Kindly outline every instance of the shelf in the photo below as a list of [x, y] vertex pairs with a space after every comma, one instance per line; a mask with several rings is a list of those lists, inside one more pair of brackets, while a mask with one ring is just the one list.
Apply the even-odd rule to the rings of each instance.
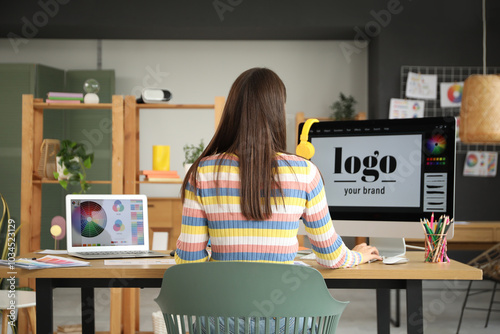
[[[48, 179], [36, 179], [32, 181], [35, 184], [59, 184], [58, 180]], [[92, 184], [112, 184], [112, 181], [110, 180], [95, 180], [93, 181], [87, 181], [87, 183]]]
[[183, 180], [184, 179], [178, 179], [180, 180], [162, 181], [147, 181], [149, 180], [136, 181], [136, 184], [182, 184]]
[[182, 184], [183, 179], [166, 181], [151, 181], [138, 179], [140, 171], [139, 166], [139, 126], [140, 110], [149, 109], [203, 109], [210, 110], [214, 113], [215, 129], [217, 129], [223, 110], [225, 103], [225, 97], [215, 97], [213, 104], [181, 104], [159, 103], [138, 103], [135, 96], [130, 95], [124, 97], [124, 125], [125, 123], [124, 134], [125, 141], [124, 148], [124, 181], [125, 179], [124, 190], [125, 193], [140, 193], [140, 184]]
[[34, 109], [87, 109], [85, 110], [92, 109], [112, 109], [112, 103], [89, 104], [82, 103], [78, 104], [65, 104], [61, 103], [55, 104], [51, 104], [44, 102], [34, 102], [33, 105]]
[[[122, 95], [112, 95], [112, 103], [87, 104], [83, 103], [78, 104], [64, 103], [52, 104], [45, 102], [41, 99], [36, 99], [30, 94], [23, 94], [22, 99], [22, 135], [21, 166], [21, 201], [20, 220], [22, 225], [21, 234], [20, 253], [29, 253], [40, 249], [40, 237], [42, 233], [41, 213], [42, 209], [42, 184], [60, 184], [57, 180], [39, 177], [37, 168], [41, 155], [41, 147], [44, 136], [43, 130], [44, 118], [44, 110], [56, 109], [61, 110], [111, 110], [111, 145], [112, 149], [111, 156], [111, 180], [92, 180], [86, 182], [93, 184], [111, 185], [111, 194], [122, 194], [124, 179], [123, 175], [124, 165], [124, 100]], [[29, 285], [34, 287], [34, 282], [25, 282], [21, 285]]]
[[143, 104], [138, 104], [136, 105], [138, 109], [210, 109], [214, 110], [215, 106], [214, 104], [173, 104], [165, 103], [149, 104], [145, 103]]

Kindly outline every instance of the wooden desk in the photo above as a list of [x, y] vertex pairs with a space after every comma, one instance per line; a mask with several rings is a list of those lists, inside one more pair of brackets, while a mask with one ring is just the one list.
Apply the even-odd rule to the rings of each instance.
[[[424, 256], [422, 252], [408, 252], [409, 263], [397, 265], [385, 265], [380, 262], [361, 265], [353, 268], [333, 270], [320, 267], [315, 261], [304, 261], [320, 271], [323, 276], [328, 287], [335, 288], [377, 289], [377, 323], [378, 333], [390, 333], [390, 289], [407, 289], [407, 315], [408, 333], [423, 333], [422, 294], [422, 280], [482, 280], [482, 271], [458, 262], [444, 263], [423, 263]], [[164, 272], [169, 266], [152, 265], [134, 266], [105, 266], [103, 260], [93, 260], [90, 267], [32, 270], [17, 269], [17, 277], [36, 278], [37, 296], [37, 329], [39, 333], [53, 333], [53, 323], [46, 319], [53, 319], [52, 290], [57, 287], [77, 287], [82, 289], [82, 324], [84, 333], [94, 333], [94, 287], [160, 287]], [[8, 268], [0, 266], [0, 277], [10, 277]], [[24, 257], [35, 257], [41, 255], [29, 254]]]

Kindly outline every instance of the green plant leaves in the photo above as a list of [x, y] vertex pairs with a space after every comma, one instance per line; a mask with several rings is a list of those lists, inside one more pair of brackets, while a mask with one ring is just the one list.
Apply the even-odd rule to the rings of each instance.
[[89, 167], [90, 169], [93, 161], [93, 153], [91, 158], [89, 155], [84, 161], [84, 167], [88, 169]]
[[68, 182], [65, 180], [59, 180], [59, 184], [66, 190], [67, 190]]
[[[85, 147], [86, 146], [81, 143], [74, 142], [70, 140], [63, 140], [61, 144], [61, 148], [57, 155], [60, 159], [59, 163], [62, 168], [63, 166], [63, 175], [68, 176], [68, 180], [59, 180], [59, 182], [64, 189], [67, 189], [68, 184], [73, 185], [80, 185], [81, 191], [78, 193], [84, 193], [90, 189], [90, 185], [86, 181], [86, 169], [91, 168], [94, 158], [94, 154], [92, 153], [87, 154]], [[59, 175], [57, 172], [53, 174], [57, 179]]]
[[191, 144], [192, 145], [184, 145], [183, 149], [184, 151], [185, 156], [185, 160], [183, 164], [190, 164], [194, 163], [203, 152], [204, 150], [204, 143], [202, 138], [200, 142], [201, 143], [196, 146]]
[[[0, 197], [3, 208], [2, 216], [0, 220], [0, 240], [4, 244], [0, 246], [1, 252], [0, 257], [2, 260], [6, 260], [11, 257], [18, 253], [19, 242], [17, 237], [20, 230], [21, 224], [16, 229], [16, 225], [15, 221], [11, 220], [10, 210], [6, 201], [2, 194], [0, 192]], [[1, 289], [4, 282], [4, 278], [0, 278], [0, 287]], [[8, 225], [4, 226], [4, 223]]]
[[330, 107], [333, 111], [331, 117], [337, 120], [349, 120], [354, 119], [355, 113], [354, 106], [357, 102], [352, 95], [346, 96], [341, 92], [339, 96], [340, 99], [334, 103]]

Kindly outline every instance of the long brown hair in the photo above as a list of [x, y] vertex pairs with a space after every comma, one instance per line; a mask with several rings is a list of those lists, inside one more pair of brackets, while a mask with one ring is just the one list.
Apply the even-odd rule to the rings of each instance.
[[277, 172], [277, 153], [286, 151], [286, 116], [285, 111], [286, 89], [283, 83], [276, 73], [266, 68], [253, 68], [244, 72], [236, 79], [231, 88], [224, 108], [220, 123], [213, 138], [199, 158], [195, 162], [186, 175], [181, 190], [181, 198], [184, 203], [185, 190], [189, 180], [196, 189], [197, 168], [201, 159], [218, 153], [222, 154], [218, 162], [219, 170], [225, 156], [229, 154], [236, 154], [239, 159], [241, 213], [249, 220], [261, 220], [270, 218], [272, 213], [271, 202], [272, 197], [278, 202], [278, 197], [283, 195]]

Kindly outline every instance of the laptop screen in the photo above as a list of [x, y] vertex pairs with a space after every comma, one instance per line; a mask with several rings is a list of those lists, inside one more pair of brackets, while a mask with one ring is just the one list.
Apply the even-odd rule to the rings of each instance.
[[67, 199], [67, 217], [70, 221], [67, 222], [68, 232], [71, 242], [68, 246], [79, 248], [86, 248], [91, 247], [94, 251], [105, 247], [122, 248], [137, 247], [141, 248], [148, 245], [147, 240], [147, 205], [145, 196], [141, 195], [69, 195]]

